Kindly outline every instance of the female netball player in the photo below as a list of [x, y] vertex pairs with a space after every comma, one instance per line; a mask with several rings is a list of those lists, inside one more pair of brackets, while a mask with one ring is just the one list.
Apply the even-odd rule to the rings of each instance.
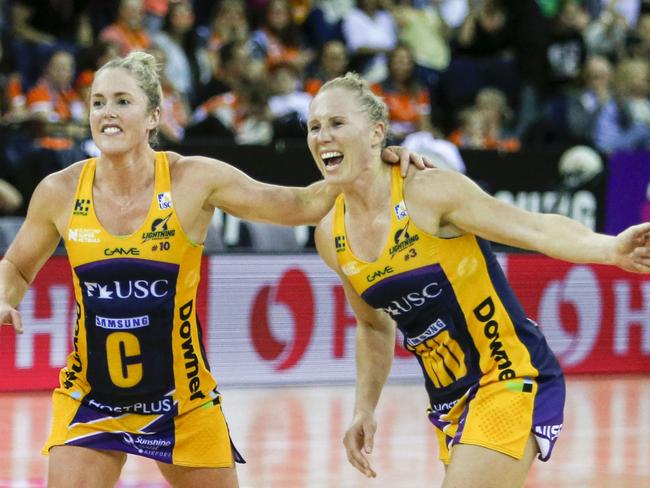
[[163, 475], [174, 487], [237, 487], [235, 461], [242, 461], [231, 441], [221, 409], [221, 399], [205, 358], [196, 310], [202, 246], [216, 206], [239, 217], [289, 225], [317, 222], [332, 205], [335, 192], [321, 181], [307, 188], [289, 188], [258, 183], [224, 162], [202, 157], [184, 157], [174, 153], [154, 151], [149, 143], [160, 121], [161, 87], [154, 56], [139, 52], [108, 62], [96, 74], [90, 96], [90, 123], [93, 139], [102, 153], [98, 158], [82, 161], [43, 179], [32, 196], [26, 220], [0, 264], [0, 320], [22, 330], [20, 315], [15, 309], [43, 264], [63, 238], [72, 270], [76, 304], [73, 348], [53, 396], [53, 425], [43, 452], [49, 454], [49, 487], [110, 487], [116, 483], [128, 452], [156, 460]]
[[429, 169], [402, 177], [393, 168], [382, 164], [379, 155], [387, 130], [387, 108], [357, 75], [349, 74], [326, 83], [312, 102], [307, 137], [311, 154], [327, 182], [341, 190], [333, 208], [316, 229], [316, 245], [323, 260], [338, 273], [357, 320], [356, 355], [357, 373], [356, 400], [353, 420], [343, 440], [350, 463], [369, 477], [376, 476], [367, 456], [372, 449], [376, 425], [373, 413], [390, 368], [394, 350], [395, 322], [404, 336], [404, 346], [414, 354], [421, 366], [430, 403], [428, 414], [439, 441], [440, 459], [447, 465], [443, 488], [509, 488], [522, 486], [535, 456], [544, 461], [549, 458], [563, 421], [565, 386], [559, 365], [536, 324], [527, 318], [504, 277], [487, 240], [528, 249], [571, 262], [611, 264], [632, 272], [650, 272], [650, 223], [633, 226], [614, 237], [596, 233], [563, 216], [530, 213], [505, 204], [481, 191], [474, 183], [460, 173]]

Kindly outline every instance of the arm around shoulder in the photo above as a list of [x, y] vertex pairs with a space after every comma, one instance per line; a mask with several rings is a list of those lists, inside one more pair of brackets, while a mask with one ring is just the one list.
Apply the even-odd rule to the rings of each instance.
[[219, 208], [235, 216], [245, 219], [283, 225], [292, 225], [314, 224], [320, 220], [332, 206], [337, 193], [323, 181], [319, 181], [307, 187], [292, 187], [263, 183], [252, 178], [240, 170], [225, 162], [210, 158], [200, 157], [181, 158], [196, 168], [197, 184], [206, 187], [206, 203], [215, 208]]

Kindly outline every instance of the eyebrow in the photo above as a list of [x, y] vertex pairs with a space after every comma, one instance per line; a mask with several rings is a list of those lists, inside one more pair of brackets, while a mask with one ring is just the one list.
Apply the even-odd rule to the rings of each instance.
[[[116, 93], [108, 94], [116, 97], [125, 96], [131, 96], [131, 93], [127, 92], [114, 92]], [[105, 97], [107, 96], [100, 92], [98, 93], [93, 93], [92, 97]]]

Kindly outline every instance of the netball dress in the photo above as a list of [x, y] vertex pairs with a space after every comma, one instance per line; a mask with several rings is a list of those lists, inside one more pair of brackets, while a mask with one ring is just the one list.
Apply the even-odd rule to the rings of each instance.
[[421, 367], [430, 401], [429, 418], [436, 428], [442, 461], [449, 462], [449, 450], [456, 443], [474, 444], [496, 450], [517, 458], [522, 458], [528, 437], [534, 431], [540, 450], [540, 459], [547, 461], [562, 425], [565, 388], [560, 366], [535, 323], [525, 315], [487, 242], [471, 234], [445, 239], [425, 233], [410, 220], [403, 196], [403, 181], [396, 166], [392, 172], [391, 194], [392, 204], [389, 238], [376, 262], [366, 262], [356, 257], [347, 242], [344, 219], [345, 202], [342, 194], [336, 199], [333, 228], [338, 264], [358, 294], [369, 304], [390, 314], [403, 334], [403, 346], [415, 355]]
[[203, 246], [191, 243], [181, 227], [172, 201], [169, 166], [165, 152], [157, 152], [155, 159], [155, 178], [154, 191], [148, 214], [140, 229], [128, 236], [114, 236], [104, 229], [95, 214], [92, 190], [96, 167], [96, 159], [85, 161], [79, 180], [73, 210], [64, 240], [72, 270], [76, 307], [72, 352], [60, 374], [60, 385], [54, 392], [54, 417], [52, 431], [44, 451], [61, 444], [122, 451], [149, 457], [159, 461], [187, 466], [223, 467], [233, 465], [233, 456], [241, 460], [233, 448], [222, 412], [216, 382], [210, 373], [203, 347], [196, 309], [196, 300]]

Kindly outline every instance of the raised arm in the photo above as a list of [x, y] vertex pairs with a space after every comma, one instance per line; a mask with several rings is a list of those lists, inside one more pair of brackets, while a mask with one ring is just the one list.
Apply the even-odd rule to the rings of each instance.
[[221, 209], [233, 215], [244, 219], [284, 225], [316, 224], [332, 206], [337, 192], [322, 181], [317, 182], [307, 187], [291, 187], [268, 184], [255, 180], [231, 165], [214, 159], [194, 157], [192, 163], [197, 176], [197, 184], [208, 185], [207, 202], [210, 206]]
[[[308, 224], [314, 225], [322, 219], [332, 206], [338, 191], [328, 185], [322, 180], [305, 187], [291, 187], [269, 184], [255, 180], [236, 168], [226, 163], [215, 159], [197, 156], [185, 157], [173, 155], [178, 161], [179, 171], [183, 173], [188, 182], [184, 190], [207, 195], [206, 204], [214, 208], [219, 208], [233, 215], [244, 219], [291, 226]], [[402, 174], [406, 174], [408, 168], [412, 165], [419, 169], [433, 166], [429, 159], [404, 148], [392, 146], [382, 151], [382, 157], [388, 164], [400, 164]]]
[[332, 235], [327, 229], [331, 228], [330, 219], [326, 218], [316, 229], [315, 240], [317, 249], [324, 262], [339, 274], [347, 298], [357, 320], [355, 353], [356, 359], [356, 394], [353, 420], [345, 435], [344, 442], [349, 462], [367, 477], [375, 477], [376, 474], [372, 468], [366, 455], [372, 452], [376, 427], [374, 412], [385, 383], [391, 368], [395, 344], [395, 323], [385, 312], [372, 308], [362, 300], [339, 269], [337, 264]]
[[22, 333], [22, 326], [20, 315], [16, 309], [37, 273], [54, 251], [60, 239], [60, 235], [55, 223], [55, 215], [65, 206], [62, 198], [61, 183], [61, 177], [57, 175], [51, 175], [40, 183], [33, 194], [28, 210], [26, 218], [17, 235], [0, 263], [0, 320], [2, 324], [12, 324], [17, 332]]
[[436, 208], [441, 225], [452, 224], [467, 233], [472, 233], [490, 240], [512, 246], [537, 251], [555, 258], [578, 263], [614, 264], [627, 271], [640, 272], [650, 272], [650, 222], [631, 227], [617, 236], [612, 236], [596, 233], [575, 220], [556, 214], [542, 214], [529, 212], [503, 202], [487, 194], [468, 178], [458, 173], [432, 170], [413, 175], [407, 190], [407, 207], [413, 198], [420, 219], [425, 218], [423, 214], [427, 209]]

